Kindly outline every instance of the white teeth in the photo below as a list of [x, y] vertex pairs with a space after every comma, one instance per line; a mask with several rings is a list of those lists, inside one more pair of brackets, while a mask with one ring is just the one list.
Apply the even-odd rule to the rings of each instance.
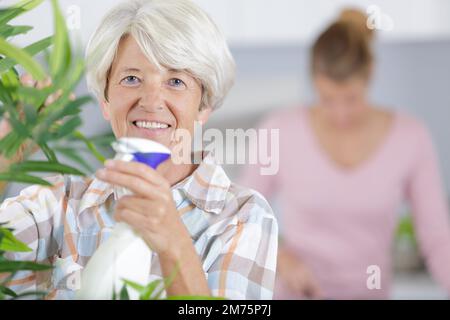
[[143, 128], [152, 129], [163, 129], [168, 128], [168, 125], [164, 123], [155, 122], [137, 121], [136, 122], [136, 126]]

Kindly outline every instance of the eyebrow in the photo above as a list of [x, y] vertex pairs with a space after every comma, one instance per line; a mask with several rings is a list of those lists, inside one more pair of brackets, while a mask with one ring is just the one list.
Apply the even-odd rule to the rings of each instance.
[[129, 72], [141, 72], [141, 70], [137, 68], [130, 67], [126, 67], [122, 69], [121, 68], [120, 73]]
[[177, 73], [187, 73], [183, 70], [177, 69], [175, 69], [171, 68], [173, 69], [167, 69], [168, 72]]

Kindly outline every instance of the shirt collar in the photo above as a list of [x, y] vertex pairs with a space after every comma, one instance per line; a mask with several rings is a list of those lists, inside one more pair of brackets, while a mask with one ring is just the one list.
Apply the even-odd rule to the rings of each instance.
[[[197, 207], [202, 210], [213, 213], [218, 214], [222, 211], [226, 201], [226, 197], [231, 183], [223, 168], [215, 160], [209, 153], [205, 155], [202, 161], [192, 174], [172, 187], [172, 189], [178, 189]], [[87, 208], [103, 204], [114, 192], [114, 187], [110, 184], [97, 179], [94, 174], [87, 178], [90, 179], [89, 185], [80, 201], [79, 212], [83, 212]]]
[[193, 173], [177, 184], [172, 187], [181, 189], [187, 198], [197, 207], [205, 211], [218, 214], [222, 211], [226, 201], [226, 197], [231, 183], [223, 168], [217, 163], [212, 155], [208, 153]]

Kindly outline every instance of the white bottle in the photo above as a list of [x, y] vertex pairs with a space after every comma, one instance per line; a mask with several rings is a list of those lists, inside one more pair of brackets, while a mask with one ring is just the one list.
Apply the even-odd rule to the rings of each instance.
[[[123, 278], [143, 285], [147, 284], [150, 271], [152, 253], [145, 241], [126, 223], [120, 222], [115, 225], [109, 238], [98, 248], [81, 273], [81, 285], [76, 294], [76, 299], [103, 300], [112, 299], [115, 290], [117, 297], [123, 285]], [[150, 140], [137, 138], [122, 138], [112, 144], [117, 153], [115, 159], [144, 162], [155, 168], [163, 161], [170, 157], [170, 150], [160, 144]], [[116, 200], [126, 194], [131, 194], [131, 191], [125, 188], [116, 186], [114, 189]], [[129, 288], [128, 292], [130, 299], [134, 300], [140, 298], [135, 290]]]

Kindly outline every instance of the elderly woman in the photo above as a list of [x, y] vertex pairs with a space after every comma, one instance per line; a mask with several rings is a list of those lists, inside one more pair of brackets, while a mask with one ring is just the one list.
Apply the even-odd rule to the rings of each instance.
[[[168, 277], [179, 264], [175, 279], [165, 292], [169, 295], [212, 295], [235, 299], [271, 299], [274, 284], [277, 250], [277, 223], [268, 204], [260, 194], [232, 183], [222, 168], [214, 163], [210, 156], [205, 155], [200, 164], [177, 163], [172, 159], [165, 162], [156, 170], [137, 162], [106, 161], [105, 167], [89, 178], [58, 175], [47, 179], [53, 183], [53, 187], [30, 186], [22, 191], [19, 196], [6, 199], [0, 207], [0, 220], [9, 222], [18, 237], [32, 248], [31, 252], [16, 254], [14, 258], [50, 263], [55, 267], [50, 273], [20, 272], [9, 285], [17, 291], [36, 289], [49, 290], [49, 298], [73, 298], [79, 274], [97, 249], [107, 238], [116, 221], [126, 222], [141, 235], [154, 252], [149, 278]], [[137, 0], [124, 2], [111, 10], [103, 20], [91, 39], [87, 49], [88, 67], [87, 82], [98, 98], [104, 118], [109, 121], [116, 137], [138, 137], [154, 140], [170, 148], [174, 147], [175, 130], [184, 129], [193, 134], [194, 121], [205, 123], [212, 111], [220, 106], [233, 81], [234, 63], [223, 36], [207, 15], [189, 0]], [[114, 200], [114, 186], [123, 186], [133, 191], [133, 195]]]

